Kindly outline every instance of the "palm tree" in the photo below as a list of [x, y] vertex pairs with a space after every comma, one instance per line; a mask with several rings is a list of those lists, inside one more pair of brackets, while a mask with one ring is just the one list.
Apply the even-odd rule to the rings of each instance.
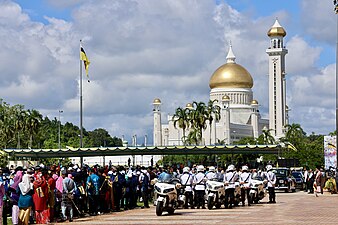
[[17, 135], [18, 140], [17, 141], [17, 148], [19, 148], [21, 147], [20, 142], [20, 133], [24, 130], [25, 122], [24, 124], [24, 119], [26, 116], [26, 111], [24, 111], [23, 106], [24, 105], [17, 105], [15, 106], [14, 107], [14, 121], [15, 131]]
[[262, 133], [258, 138], [257, 140], [260, 142], [263, 142], [263, 144], [275, 144], [275, 139], [271, 134], [270, 132], [274, 129], [262, 129]]
[[206, 123], [207, 119], [206, 114], [206, 107], [205, 103], [201, 102], [197, 103], [199, 102], [194, 101], [192, 105], [193, 105], [193, 110], [190, 111], [190, 122], [192, 127], [195, 131], [193, 132], [197, 132], [195, 136], [197, 139], [198, 137], [198, 144], [201, 144], [202, 138], [203, 138], [202, 133], [205, 128], [206, 130]]
[[25, 122], [25, 126], [29, 134], [29, 148], [33, 147], [32, 146], [33, 139], [33, 135], [34, 135], [37, 133], [42, 120], [42, 116], [38, 111], [33, 109], [34, 110], [28, 110], [27, 112], [27, 116]]
[[182, 140], [184, 145], [186, 145], [186, 137], [185, 132], [188, 127], [189, 127], [190, 121], [189, 123], [189, 118], [190, 110], [187, 108], [184, 109], [180, 107], [178, 109], [177, 107], [175, 114], [173, 115], [174, 121], [174, 127], [177, 128], [177, 126], [183, 130], [183, 135]]
[[285, 127], [287, 131], [285, 137], [288, 141], [294, 144], [298, 143], [301, 140], [306, 136], [306, 134], [301, 127], [300, 124], [296, 124], [295, 123], [291, 124], [287, 124]]
[[[205, 112], [207, 119], [209, 122], [209, 124], [210, 142], [209, 142], [211, 146], [211, 141], [212, 123], [214, 119], [217, 121], [220, 119], [220, 106], [216, 105], [213, 104], [216, 102], [218, 102], [218, 100], [216, 99], [212, 100], [209, 100], [208, 104], [206, 108], [206, 112]], [[216, 139], [215, 142], [214, 144], [216, 144]]]
[[188, 144], [193, 145], [198, 145], [202, 137], [201, 138], [201, 134], [197, 129], [193, 128], [192, 128], [189, 133], [186, 140]]

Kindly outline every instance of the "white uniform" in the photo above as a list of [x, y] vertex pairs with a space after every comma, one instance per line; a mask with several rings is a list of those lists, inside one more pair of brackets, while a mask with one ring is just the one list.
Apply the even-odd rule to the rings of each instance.
[[224, 182], [227, 183], [228, 183], [227, 188], [235, 188], [235, 183], [238, 179], [238, 175], [236, 171], [230, 171], [224, 174]]
[[206, 177], [204, 173], [203, 172], [199, 172], [195, 175], [194, 180], [193, 182], [195, 186], [195, 190], [205, 190], [205, 182], [204, 178]]
[[217, 178], [216, 173], [212, 172], [210, 172], [206, 174], [206, 178], [209, 180], [216, 178]]
[[241, 173], [240, 178], [240, 182], [244, 182], [243, 186], [247, 188], [250, 188], [252, 186], [251, 179], [251, 173], [246, 172], [242, 172], [244, 173]]
[[193, 179], [193, 178], [192, 174], [188, 173], [184, 173], [180, 178], [181, 183], [184, 187], [185, 185], [185, 191], [192, 191]]
[[267, 186], [270, 187], [274, 187], [276, 183], [276, 176], [272, 171], [271, 169], [270, 172], [269, 170], [266, 174], [266, 177], [268, 182]]

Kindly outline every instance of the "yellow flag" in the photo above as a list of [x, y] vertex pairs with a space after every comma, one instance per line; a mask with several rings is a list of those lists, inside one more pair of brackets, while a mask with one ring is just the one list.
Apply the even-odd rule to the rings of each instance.
[[81, 45], [80, 52], [80, 61], [81, 59], [84, 63], [84, 65], [86, 72], [87, 77], [88, 79], [88, 83], [89, 81], [88, 69], [90, 62], [82, 46]]

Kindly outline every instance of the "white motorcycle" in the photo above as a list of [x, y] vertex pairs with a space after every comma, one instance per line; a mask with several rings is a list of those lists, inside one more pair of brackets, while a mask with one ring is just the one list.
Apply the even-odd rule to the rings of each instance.
[[223, 203], [224, 205], [225, 199], [225, 189], [224, 184], [223, 182], [219, 182], [215, 180], [208, 180], [206, 183], [207, 201], [207, 206], [210, 211], [214, 206], [218, 209], [220, 208]]
[[266, 183], [266, 181], [262, 181], [261, 179], [252, 179], [251, 181], [252, 185], [251, 189], [249, 193], [251, 201], [251, 203], [256, 203], [256, 204], [266, 196], [266, 189], [264, 187]]
[[178, 207], [178, 199], [177, 190], [181, 188], [181, 184], [180, 184], [178, 179], [172, 179], [171, 181], [167, 183], [154, 181], [153, 183], [155, 183], [154, 188], [156, 199], [153, 204], [156, 206], [156, 214], [157, 216], [161, 216], [163, 212], [163, 211], [167, 211], [170, 214], [174, 214], [175, 209]]

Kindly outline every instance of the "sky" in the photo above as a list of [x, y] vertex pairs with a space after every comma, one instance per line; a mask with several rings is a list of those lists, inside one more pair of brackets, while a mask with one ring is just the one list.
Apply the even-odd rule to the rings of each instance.
[[223, 64], [231, 41], [237, 62], [250, 72], [254, 80], [254, 99], [258, 100], [263, 119], [268, 117], [268, 56], [265, 51], [269, 46], [269, 38], [267, 32], [277, 18], [286, 31], [285, 43], [289, 52], [286, 56], [287, 90], [287, 104], [291, 110], [289, 114], [291, 123], [299, 123], [307, 134], [327, 134], [335, 130], [335, 73], [337, 26], [332, 1], [314, 0], [203, 0], [112, 0], [0, 0], [0, 69], [2, 78], [0, 82], [0, 97], [10, 105], [21, 104], [27, 109], [36, 109], [49, 118], [58, 118], [60, 109], [64, 112], [60, 116], [63, 125], [66, 121], [79, 126], [79, 41], [83, 39], [83, 46], [91, 63], [89, 67], [90, 83], [83, 79], [83, 127], [88, 130], [104, 127], [112, 136], [123, 137], [131, 143], [132, 136], [137, 135], [138, 143], [142, 143], [145, 134], [152, 143], [153, 118], [152, 113], [152, 103], [155, 97], [162, 100], [162, 121], [166, 122], [167, 114], [173, 114], [176, 108], [193, 101], [208, 101], [210, 89], [209, 80], [214, 71]]

